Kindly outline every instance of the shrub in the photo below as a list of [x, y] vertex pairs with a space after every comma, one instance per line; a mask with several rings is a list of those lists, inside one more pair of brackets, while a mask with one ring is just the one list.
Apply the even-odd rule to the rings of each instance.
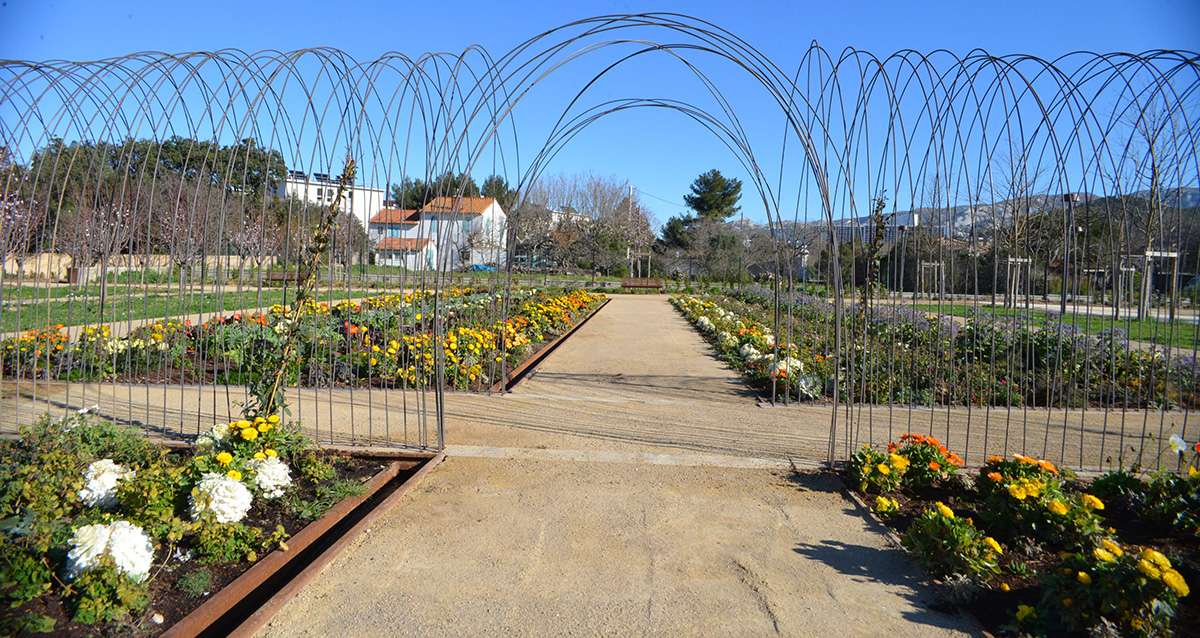
[[1113, 540], [1105, 538], [1086, 550], [1067, 555], [1058, 568], [1044, 579], [1043, 596], [1034, 613], [1025, 612], [1024, 626], [1054, 633], [1086, 631], [1101, 624], [1114, 625], [1123, 635], [1136, 636], [1168, 635], [1171, 622], [1180, 597], [1188, 595], [1188, 585], [1163, 554], [1150, 548], [1134, 546], [1123, 547]]
[[1200, 536], [1200, 472], [1189, 467], [1188, 477], [1164, 472], [1150, 473], [1148, 480], [1144, 480], [1135, 473], [1124, 470], [1111, 471], [1096, 479], [1091, 486], [1092, 491], [1104, 501], [1111, 503], [1144, 521], [1157, 525], [1171, 527], [1185, 534]]
[[929, 572], [936, 577], [952, 574], [963, 574], [974, 577], [988, 577], [999, 573], [998, 557], [1003, 553], [1002, 546], [994, 539], [977, 529], [970, 520], [958, 517], [948, 506], [938, 502], [915, 519], [902, 539], [904, 545]]
[[888, 449], [908, 459], [910, 466], [906, 471], [904, 481], [906, 485], [913, 487], [927, 487], [937, 482], [946, 480], [955, 474], [958, 468], [965, 464], [957, 454], [949, 451], [945, 445], [932, 436], [909, 433], [902, 436], [899, 444], [889, 443]]
[[904, 456], [894, 453], [887, 454], [876, 450], [868, 446], [864, 446], [851, 457], [849, 464], [850, 477], [860, 492], [868, 493], [889, 494], [899, 490], [910, 463]]
[[69, 610], [75, 622], [89, 625], [118, 622], [126, 619], [131, 612], [138, 612], [145, 608], [149, 601], [147, 588], [144, 583], [138, 583], [118, 571], [110, 558], [103, 557], [100, 565], [82, 572], [68, 587], [66, 594]]
[[1058, 470], [1052, 463], [1017, 454], [1011, 461], [994, 456], [981, 468], [975, 485], [982, 503], [981, 514], [998, 533], [1008, 538], [1026, 535], [1059, 547], [1077, 547], [1088, 543], [1103, 531], [1102, 521], [1095, 511], [1104, 508], [1102, 500], [1090, 494], [1081, 494], [1067, 490]]

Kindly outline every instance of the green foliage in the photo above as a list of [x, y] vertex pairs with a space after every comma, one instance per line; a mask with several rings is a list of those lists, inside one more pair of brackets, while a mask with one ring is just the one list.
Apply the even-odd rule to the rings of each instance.
[[14, 541], [10, 536], [10, 530], [0, 530], [0, 598], [13, 606], [19, 606], [44, 594], [51, 590], [54, 575], [47, 558], [31, 552], [22, 544]]
[[1142, 520], [1158, 525], [1171, 527], [1184, 534], [1200, 536], [1200, 473], [1189, 472], [1189, 477], [1165, 472], [1150, 473], [1147, 480], [1130, 471], [1116, 470], [1104, 474], [1092, 483], [1091, 490], [1104, 501]]
[[324, 456], [315, 450], [307, 450], [295, 456], [295, 464], [302, 478], [319, 485], [333, 479], [336, 475], [336, 470], [333, 464], [325, 460]]
[[164, 450], [151, 464], [138, 468], [133, 477], [123, 480], [117, 487], [117, 499], [128, 520], [141, 527], [153, 538], [164, 538], [170, 541], [179, 541], [192, 526], [177, 515], [186, 504], [187, 466], [171, 458]]
[[950, 508], [939, 502], [915, 519], [903, 538], [903, 544], [928, 571], [936, 577], [954, 574], [963, 574], [974, 577], [988, 577], [999, 573], [998, 559], [1002, 549], [996, 541], [986, 536], [968, 520], [958, 517]]
[[200, 568], [182, 575], [178, 580], [176, 584], [179, 589], [189, 596], [194, 598], [198, 598], [211, 591], [213, 581], [212, 574], [207, 568]]
[[281, 524], [269, 535], [259, 528], [240, 523], [218, 523], [209, 516], [204, 516], [199, 524], [195, 536], [195, 547], [201, 564], [223, 564], [236, 563], [244, 560], [251, 563], [258, 560], [259, 553], [282, 543], [288, 536]]
[[315, 520], [344, 499], [360, 495], [365, 491], [365, 487], [362, 483], [351, 480], [343, 479], [330, 482], [319, 483], [316, 488], [316, 493], [312, 499], [304, 499], [293, 493], [289, 494], [285, 502], [285, 506], [292, 515], [304, 520]]
[[137, 583], [118, 571], [110, 558], [103, 557], [99, 565], [84, 572], [71, 582], [66, 592], [68, 608], [75, 622], [90, 625], [114, 623], [125, 620], [131, 612], [138, 612], [145, 608], [149, 601], [146, 584]]
[[905, 484], [911, 487], [922, 488], [950, 479], [963, 464], [962, 459], [950, 450], [936, 438], [932, 436], [910, 433], [901, 436], [899, 446], [889, 445], [889, 449], [908, 459], [910, 466], [905, 474]]
[[54, 632], [56, 624], [55, 618], [37, 613], [28, 613], [0, 620], [0, 635], [11, 635], [46, 634]]

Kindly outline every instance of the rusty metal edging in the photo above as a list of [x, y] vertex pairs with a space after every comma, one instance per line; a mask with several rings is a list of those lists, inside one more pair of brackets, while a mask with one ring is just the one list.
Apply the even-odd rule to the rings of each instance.
[[345, 499], [337, 504], [315, 521], [307, 525], [288, 541], [287, 552], [277, 549], [272, 551], [186, 616], [174, 624], [161, 635], [165, 638], [179, 638], [196, 636], [204, 632], [249, 594], [321, 537], [348, 514], [380, 490], [404, 471], [417, 465], [420, 461], [393, 460], [367, 482], [365, 492], [358, 496]]
[[606, 297], [599, 305], [567, 331], [546, 344], [510, 372], [507, 379], [498, 381], [490, 387], [489, 393], [502, 393], [510, 391], [523, 380], [526, 376], [564, 341], [578, 330], [593, 317], [611, 301], [611, 297]]
[[423, 465], [401, 485], [368, 512], [357, 522], [307, 565], [235, 629], [228, 635], [239, 638], [249, 638], [270, 621], [272, 617], [308, 583], [323, 571], [324, 567], [365, 529], [394, 507], [435, 467], [445, 459], [445, 451], [439, 453]]

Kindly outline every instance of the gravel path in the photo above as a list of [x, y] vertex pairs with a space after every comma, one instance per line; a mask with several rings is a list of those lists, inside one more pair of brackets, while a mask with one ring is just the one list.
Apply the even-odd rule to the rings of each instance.
[[[799, 474], [781, 463], [726, 456], [663, 452], [664, 446], [502, 427], [465, 445], [449, 430], [449, 456], [404, 503], [346, 550], [260, 633], [265, 636], [762, 635], [942, 636], [977, 633], [970, 619], [929, 610], [918, 573], [826, 475]], [[759, 413], [735, 375], [707, 354], [706, 346], [660, 297], [618, 297], [542, 365], [537, 374], [498, 402], [536, 401], [543, 407], [539, 419], [555, 420], [567, 430], [580, 410], [604, 410], [610, 421], [646, 418], [632, 413], [648, 405], [685, 420], [708, 400]]]

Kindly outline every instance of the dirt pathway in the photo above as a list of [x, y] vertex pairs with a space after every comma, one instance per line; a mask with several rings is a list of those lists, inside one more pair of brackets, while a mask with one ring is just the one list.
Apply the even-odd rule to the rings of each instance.
[[[828, 477], [794, 473], [786, 464], [708, 455], [662, 453], [662, 446], [525, 430], [500, 427], [466, 445], [449, 430], [450, 456], [408, 500], [358, 540], [280, 612], [262, 636], [723, 635], [963, 635], [977, 632], [971, 620], [930, 610], [916, 569], [876, 530]], [[757, 412], [735, 375], [707, 354], [706, 346], [661, 297], [618, 297], [545, 362], [536, 375], [500, 404], [539, 402], [544, 420], [556, 420], [566, 431], [579, 413], [619, 422], [629, 418], [653, 421], [644, 408], [684, 421], [717, 404]]]

